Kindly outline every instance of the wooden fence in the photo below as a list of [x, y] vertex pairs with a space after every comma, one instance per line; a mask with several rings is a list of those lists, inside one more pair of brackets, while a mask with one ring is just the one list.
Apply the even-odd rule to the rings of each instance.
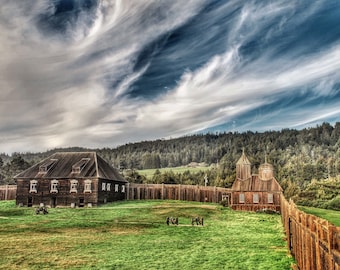
[[231, 195], [231, 190], [226, 188], [207, 186], [180, 185], [176, 184], [173, 185], [169, 184], [136, 184], [130, 183], [127, 187], [126, 200], [142, 200], [146, 199], [175, 200], [191, 201], [206, 202], [219, 203], [222, 199], [226, 200], [230, 203]]
[[0, 200], [15, 200], [16, 198], [16, 194], [17, 186], [15, 185], [1, 185], [0, 188]]
[[340, 227], [337, 227], [325, 220], [299, 210], [293, 202], [294, 201], [288, 201], [282, 196], [281, 203], [281, 215], [287, 237], [287, 241], [288, 247], [291, 253], [296, 259], [299, 270], [309, 270], [313, 269], [322, 270], [340, 270]]

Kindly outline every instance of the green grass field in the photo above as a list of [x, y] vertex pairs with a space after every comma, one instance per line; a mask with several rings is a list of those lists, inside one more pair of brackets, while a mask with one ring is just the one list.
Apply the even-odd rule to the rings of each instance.
[[[280, 217], [279, 215], [272, 215], [233, 211], [216, 204], [207, 204], [192, 202], [170, 201], [128, 201], [109, 204], [98, 208], [62, 209], [49, 209], [48, 215], [36, 215], [33, 208], [17, 208], [13, 201], [0, 201], [0, 235], [1, 239], [0, 254], [0, 269], [140, 269], [238, 269], [263, 269], [280, 270], [289, 269], [294, 260], [288, 253]], [[204, 216], [204, 226], [191, 226], [191, 219], [195, 216]], [[165, 222], [167, 216], [179, 217], [179, 226], [173, 225], [167, 226]]]
[[336, 226], [340, 226], [340, 211], [331, 210], [318, 208], [301, 206], [299, 206], [297, 207], [306, 213], [314, 215], [329, 221], [330, 222]]

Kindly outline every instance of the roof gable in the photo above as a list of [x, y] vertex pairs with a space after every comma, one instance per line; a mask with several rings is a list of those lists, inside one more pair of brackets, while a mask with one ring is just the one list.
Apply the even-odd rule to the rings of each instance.
[[118, 170], [114, 168], [110, 165], [102, 158], [100, 156], [96, 155], [97, 162], [97, 167], [98, 177], [104, 179], [112, 179], [124, 182], [127, 182], [119, 172]]
[[17, 179], [19, 178], [23, 179], [27, 178], [32, 179], [45, 178], [43, 179], [74, 178], [101, 178], [114, 180], [127, 182], [119, 173], [117, 169], [114, 168], [105, 161], [94, 152], [58, 152], [20, 173], [13, 178]]

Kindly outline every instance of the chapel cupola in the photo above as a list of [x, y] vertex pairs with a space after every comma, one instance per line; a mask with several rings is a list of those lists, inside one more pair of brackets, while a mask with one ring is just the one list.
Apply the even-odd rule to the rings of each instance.
[[274, 178], [274, 170], [272, 165], [267, 162], [267, 156], [265, 156], [265, 163], [261, 164], [259, 168], [259, 179], [265, 181], [270, 180]]

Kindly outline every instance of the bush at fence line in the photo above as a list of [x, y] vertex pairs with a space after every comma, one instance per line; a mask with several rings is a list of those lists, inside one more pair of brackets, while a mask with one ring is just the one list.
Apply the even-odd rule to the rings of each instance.
[[300, 199], [296, 201], [296, 204], [303, 206], [319, 208], [326, 209], [336, 210], [340, 210], [340, 195], [338, 195], [338, 196], [328, 201], [322, 200], [321, 199], [315, 200], [304, 199]]
[[228, 207], [228, 201], [226, 200], [221, 200], [219, 204], [223, 206], [224, 207]]
[[325, 208], [328, 209], [336, 210], [340, 210], [340, 195], [337, 196], [331, 200], [325, 203]]
[[324, 208], [324, 203], [325, 203], [324, 201], [320, 201], [308, 199], [297, 199], [296, 201], [294, 200], [296, 203], [297, 204], [303, 206], [311, 207]]
[[270, 209], [264, 208], [266, 209], [261, 209], [256, 211], [256, 213], [260, 213], [273, 214], [280, 214], [280, 212], [272, 209]]

